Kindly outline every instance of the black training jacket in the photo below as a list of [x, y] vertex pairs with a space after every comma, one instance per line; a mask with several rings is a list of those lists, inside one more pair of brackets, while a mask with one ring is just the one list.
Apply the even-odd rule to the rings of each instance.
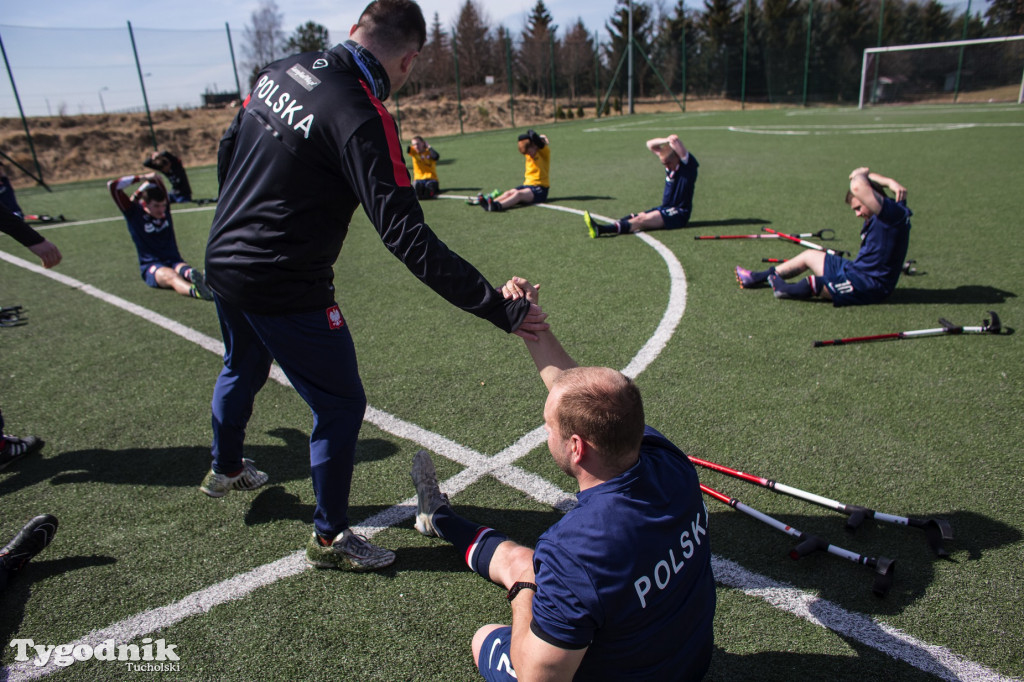
[[30, 226], [21, 218], [12, 212], [7, 206], [0, 204], [0, 232], [8, 234], [24, 246], [30, 247], [43, 242], [46, 239]]
[[526, 300], [506, 301], [476, 269], [442, 243], [426, 224], [406, 168], [395, 123], [373, 91], [352, 54], [340, 44], [327, 51], [298, 54], [268, 65], [259, 75], [243, 107], [221, 140], [218, 158], [219, 199], [206, 253], [206, 280], [217, 295], [246, 311], [269, 315], [303, 312], [331, 306], [334, 301], [333, 270], [355, 209], [361, 204], [384, 244], [419, 279], [452, 304], [489, 321], [507, 332], [517, 329], [529, 309]]

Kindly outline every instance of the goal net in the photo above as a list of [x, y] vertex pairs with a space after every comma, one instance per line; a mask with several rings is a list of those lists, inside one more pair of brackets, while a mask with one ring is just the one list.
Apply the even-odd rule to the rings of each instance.
[[863, 55], [859, 107], [890, 104], [972, 102], [1021, 102], [1024, 94], [1024, 35], [1009, 37], [894, 46], [865, 49]]

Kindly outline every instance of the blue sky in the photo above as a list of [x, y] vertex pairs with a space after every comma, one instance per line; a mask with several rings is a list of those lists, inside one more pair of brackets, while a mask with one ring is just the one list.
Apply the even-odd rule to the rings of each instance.
[[[112, 0], [5, 0], [0, 19], [0, 31], [25, 113], [30, 116], [141, 109], [144, 102], [126, 23], [133, 25], [150, 108], [194, 107], [201, 103], [202, 93], [236, 90], [224, 23], [229, 23], [236, 59], [242, 60], [243, 31], [260, 0], [180, 0], [164, 5], [116, 2]], [[277, 0], [286, 35], [310, 19], [327, 27], [334, 43], [344, 38], [368, 0]], [[608, 38], [603, 26], [615, 10], [616, 0], [544, 0], [555, 24], [564, 29], [580, 18], [591, 32], [599, 31], [602, 41]], [[503, 25], [515, 34], [522, 30], [536, 0], [475, 0], [492, 26]], [[451, 26], [465, 0], [419, 0], [429, 25], [436, 13], [445, 27]], [[0, 117], [18, 116], [16, 101], [7, 78], [0, 86]], [[942, 0], [959, 13], [968, 0]], [[985, 0], [972, 0], [972, 12], [984, 12]], [[687, 6], [701, 7], [704, 0], [686, 0]], [[653, 0], [668, 8], [675, 0]]]

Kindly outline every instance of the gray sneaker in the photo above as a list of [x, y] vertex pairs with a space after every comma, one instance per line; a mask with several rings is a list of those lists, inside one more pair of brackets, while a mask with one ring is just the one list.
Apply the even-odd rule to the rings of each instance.
[[243, 458], [243, 469], [237, 476], [230, 476], [214, 472], [212, 468], [208, 473], [200, 486], [200, 490], [211, 497], [217, 498], [222, 497], [232, 490], [248, 491], [256, 489], [267, 483], [269, 476], [256, 468], [252, 459]]
[[422, 534], [429, 537], [443, 537], [433, 525], [433, 515], [440, 507], [449, 505], [449, 500], [446, 494], [441, 492], [437, 480], [436, 471], [429, 453], [425, 450], [420, 450], [414, 456], [411, 474], [417, 496], [417, 514], [414, 526]]
[[347, 529], [336, 537], [330, 546], [323, 546], [314, 531], [307, 545], [306, 561], [309, 565], [319, 568], [329, 568], [359, 572], [372, 571], [391, 565], [395, 559], [394, 552], [371, 544], [365, 537], [354, 533], [351, 529]]

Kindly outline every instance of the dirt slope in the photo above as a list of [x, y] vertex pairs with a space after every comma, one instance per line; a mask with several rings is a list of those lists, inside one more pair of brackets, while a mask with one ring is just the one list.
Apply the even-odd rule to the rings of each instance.
[[[147, 171], [140, 162], [153, 149], [153, 133], [161, 149], [167, 149], [179, 156], [187, 167], [215, 164], [219, 139], [237, 112], [236, 108], [214, 109], [166, 110], [153, 112], [153, 132], [144, 114], [107, 114], [29, 118], [28, 122], [33, 144], [46, 182], [50, 184], [81, 180], [106, 179], [122, 174]], [[507, 96], [464, 97], [461, 130], [467, 132], [511, 127], [513, 112], [517, 128], [552, 125], [551, 102], [519, 96], [511, 110]], [[387, 102], [389, 109], [399, 119], [403, 138], [407, 140], [416, 134], [428, 137], [460, 133], [456, 99], [435, 93]], [[21, 119], [0, 119], [0, 150], [30, 171], [36, 171]], [[670, 101], [639, 103], [636, 108], [638, 112], [678, 110], [677, 104]], [[34, 185], [32, 178], [4, 161], [15, 188]], [[729, 102], [687, 102], [687, 111], [713, 108], [732, 108]], [[584, 112], [587, 118], [593, 118], [594, 109], [592, 105]]]

